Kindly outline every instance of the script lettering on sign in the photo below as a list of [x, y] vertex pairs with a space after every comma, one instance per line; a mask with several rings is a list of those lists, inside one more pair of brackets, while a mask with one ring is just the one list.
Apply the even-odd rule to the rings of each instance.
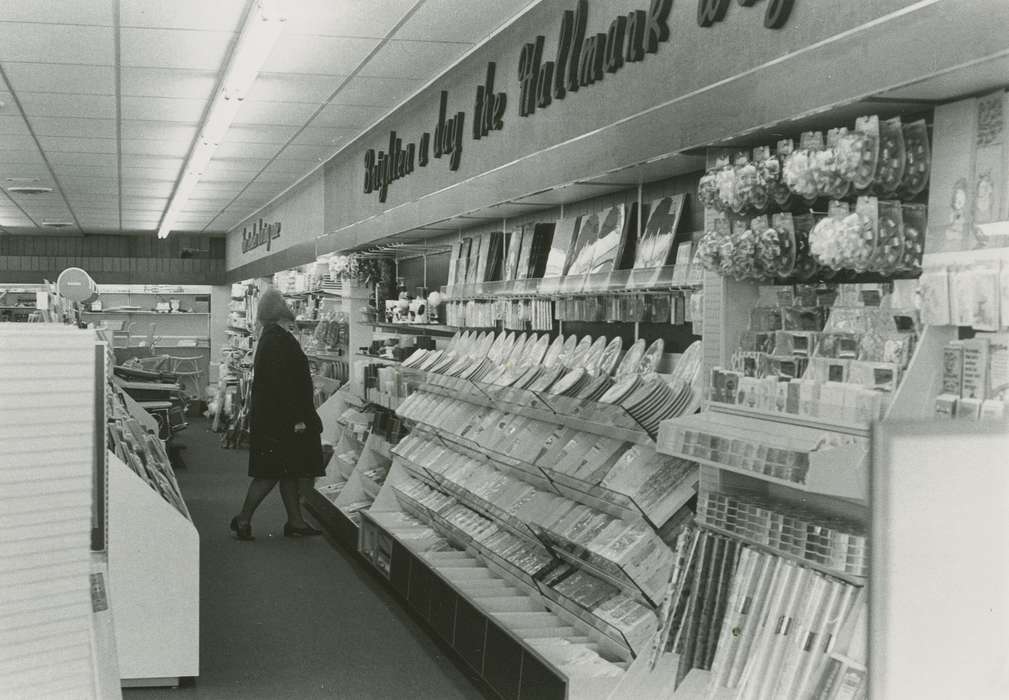
[[519, 115], [525, 117], [547, 107], [555, 100], [562, 100], [569, 94], [604, 80], [607, 74], [616, 74], [628, 64], [642, 61], [648, 53], [657, 53], [660, 45], [670, 39], [668, 20], [673, 0], [651, 0], [648, 10], [636, 10], [612, 19], [605, 32], [587, 34], [588, 0], [578, 0], [574, 10], [564, 11], [553, 60], [543, 60], [545, 37], [541, 35], [524, 45], [520, 53], [518, 76], [520, 89]]
[[270, 250], [272, 240], [280, 236], [281, 228], [281, 223], [277, 222], [270, 224], [266, 224], [260, 219], [249, 227], [243, 228], [242, 235], [242, 252], [245, 253], [258, 247], [265, 245], [267, 250]]
[[[697, 21], [700, 27], [709, 27], [725, 19], [731, 0], [698, 0]], [[787, 23], [794, 5], [794, 0], [763, 0], [766, 4], [764, 20], [764, 27], [771, 29], [779, 29]], [[741, 7], [752, 7], [762, 0], [736, 0]]]

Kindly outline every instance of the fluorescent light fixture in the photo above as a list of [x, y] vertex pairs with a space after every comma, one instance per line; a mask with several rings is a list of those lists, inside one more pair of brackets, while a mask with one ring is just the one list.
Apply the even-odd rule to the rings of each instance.
[[207, 117], [202, 126], [198, 142], [192, 151], [184, 167], [182, 176], [163, 216], [158, 231], [158, 238], [166, 238], [170, 233], [179, 215], [184, 209], [197, 183], [204, 173], [218, 147], [236, 117], [242, 101], [247, 95], [283, 29], [284, 18], [277, 13], [272, 3], [267, 0], [259, 0], [248, 16], [225, 71], [221, 89], [215, 96]]

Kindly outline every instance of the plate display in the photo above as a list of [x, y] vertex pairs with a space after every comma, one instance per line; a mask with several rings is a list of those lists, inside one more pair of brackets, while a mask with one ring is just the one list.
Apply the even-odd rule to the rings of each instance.
[[619, 377], [631, 373], [637, 373], [638, 367], [646, 348], [646, 341], [643, 339], [638, 339], [628, 350], [618, 366], [615, 376]]
[[570, 392], [578, 390], [579, 386], [585, 379], [586, 374], [583, 368], [577, 367], [566, 374], [557, 381], [550, 389], [551, 393], [557, 395], [569, 395]]
[[582, 337], [575, 349], [571, 359], [570, 366], [573, 368], [584, 367], [586, 357], [592, 346], [592, 337], [587, 335]]
[[546, 367], [550, 368], [557, 364], [563, 349], [564, 343], [564, 336], [558, 335], [550, 345], [541, 363]]
[[664, 340], [659, 338], [652, 343], [642, 357], [637, 371], [641, 374], [655, 373], [662, 358], [664, 351]]
[[605, 336], [599, 336], [594, 342], [585, 356], [583, 361], [583, 365], [588, 373], [593, 376], [599, 373], [602, 358], [607, 346], [607, 341]]
[[578, 340], [576, 336], [572, 333], [564, 342], [562, 350], [558, 359], [561, 364], [566, 367], [571, 367], [571, 363]]
[[550, 346], [550, 337], [546, 334], [542, 334], [527, 352], [526, 363], [536, 365], [541, 364]]
[[627, 373], [615, 381], [614, 383], [599, 400], [601, 403], [616, 404], [622, 403], [639, 385], [641, 380], [637, 374], [631, 373]]
[[599, 371], [604, 374], [611, 375], [619, 359], [622, 348], [622, 338], [618, 336], [612, 339], [606, 347], [600, 360], [600, 366]]
[[550, 390], [553, 384], [565, 373], [566, 369], [558, 363], [557, 365], [546, 368], [542, 372], [528, 388], [530, 391], [538, 393]]
[[501, 354], [507, 335], [502, 332], [497, 335], [489, 350], [488, 349], [487, 357], [495, 362], [499, 361]]
[[504, 362], [510, 366], [519, 364], [525, 352], [525, 348], [527, 341], [527, 335], [523, 332], [517, 336], [511, 352]]

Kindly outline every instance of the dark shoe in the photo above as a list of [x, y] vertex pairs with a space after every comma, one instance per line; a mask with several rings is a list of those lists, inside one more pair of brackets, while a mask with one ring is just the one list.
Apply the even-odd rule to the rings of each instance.
[[310, 526], [298, 527], [293, 526], [289, 523], [286, 523], [284, 527], [284, 537], [295, 537], [316, 536], [324, 534], [321, 531]]
[[252, 533], [250, 523], [240, 527], [237, 516], [232, 518], [230, 524], [230, 528], [235, 534], [238, 540], [247, 541], [251, 541], [255, 539]]

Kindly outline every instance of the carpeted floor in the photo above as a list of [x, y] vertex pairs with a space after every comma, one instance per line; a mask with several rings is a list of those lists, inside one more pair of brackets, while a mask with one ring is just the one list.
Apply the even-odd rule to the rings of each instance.
[[248, 482], [246, 475], [247, 451], [221, 450], [218, 435], [210, 432], [205, 421], [195, 420], [175, 440], [187, 447], [182, 454], [187, 468], [178, 470], [179, 481], [201, 537], [201, 671], [195, 683], [176, 689], [130, 689], [123, 692], [127, 700], [200, 699], [307, 699], [311, 698], [445, 700], [485, 697], [474, 684], [362, 564], [324, 538], [288, 539], [281, 535], [285, 517], [278, 492], [270, 493], [252, 522], [256, 542], [240, 542], [231, 538], [227, 523], [239, 508]]

